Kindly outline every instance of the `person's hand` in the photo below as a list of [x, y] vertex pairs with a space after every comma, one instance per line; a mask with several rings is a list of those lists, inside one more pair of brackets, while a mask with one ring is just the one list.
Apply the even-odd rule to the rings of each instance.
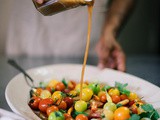
[[126, 60], [125, 55], [121, 47], [117, 41], [116, 40], [114, 36], [115, 35], [109, 34], [105, 34], [107, 35], [103, 35], [98, 42], [96, 46], [96, 53], [97, 51], [99, 61], [98, 62], [98, 67], [102, 69], [106, 67], [113, 68], [111, 69], [116, 69], [121, 71], [125, 71], [126, 69]]
[[45, 0], [35, 0], [37, 3], [42, 4], [44, 1]]

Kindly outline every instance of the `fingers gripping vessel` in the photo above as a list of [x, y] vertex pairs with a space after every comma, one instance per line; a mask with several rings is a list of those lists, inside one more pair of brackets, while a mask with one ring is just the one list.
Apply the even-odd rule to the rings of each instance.
[[64, 11], [70, 9], [75, 8], [79, 6], [88, 5], [92, 5], [94, 4], [94, 0], [44, 0], [43, 4], [39, 4], [33, 0], [33, 4], [34, 3], [37, 10], [41, 13], [46, 16], [48, 16]]

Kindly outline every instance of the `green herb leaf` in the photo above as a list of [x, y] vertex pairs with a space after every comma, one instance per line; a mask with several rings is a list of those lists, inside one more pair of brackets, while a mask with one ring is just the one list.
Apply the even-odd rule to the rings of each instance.
[[155, 110], [154, 113], [151, 118], [153, 120], [157, 120], [159, 117], [160, 119], [160, 117], [159, 113]]
[[40, 88], [46, 88], [47, 84], [46, 82], [40, 82], [39, 85]]
[[117, 108], [118, 108], [124, 105], [120, 104], [116, 104]]
[[131, 120], [140, 120], [140, 116], [136, 114], [134, 114], [128, 119]]
[[152, 112], [154, 109], [152, 105], [150, 104], [145, 104], [141, 106], [142, 109], [147, 112]]
[[127, 83], [123, 84], [118, 82], [115, 82], [115, 86], [117, 87], [121, 94], [124, 94], [128, 96], [130, 95], [130, 91], [126, 89], [126, 88], [128, 84]]
[[102, 90], [102, 91], [106, 91], [112, 87], [107, 85], [103, 87]]
[[66, 86], [64, 87], [68, 87], [68, 85], [64, 77], [62, 80], [62, 83]]

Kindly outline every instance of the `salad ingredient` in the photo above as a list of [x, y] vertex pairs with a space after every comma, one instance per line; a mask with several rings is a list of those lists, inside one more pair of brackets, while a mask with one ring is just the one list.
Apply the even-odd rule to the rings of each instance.
[[79, 112], [82, 112], [86, 110], [87, 108], [87, 103], [85, 101], [79, 100], [81, 101], [77, 101], [75, 104], [75, 110]]
[[53, 102], [54, 101], [50, 98], [45, 98], [47, 99], [42, 99], [39, 103], [39, 107], [40, 111], [45, 112], [46, 112], [47, 108], [51, 106], [52, 106]]
[[130, 113], [129, 108], [125, 107], [119, 107], [119, 108], [115, 110], [114, 115], [114, 120], [126, 120], [130, 118]]
[[57, 106], [53, 105], [52, 106], [47, 108], [46, 112], [49, 117], [50, 113], [54, 112], [59, 110]]
[[92, 90], [95, 95], [97, 95], [100, 91], [100, 85], [96, 83], [91, 83], [93, 84], [89, 84], [88, 87], [89, 88]]
[[82, 88], [82, 100], [87, 101], [89, 101], [91, 98], [93, 94], [93, 91], [92, 90], [88, 88], [84, 88], [83, 90]]
[[41, 95], [40, 93], [40, 98], [45, 99], [46, 98], [50, 98], [51, 96], [51, 92], [47, 90], [42, 90]]
[[80, 115], [76, 116], [75, 120], [88, 120], [88, 116], [87, 118], [84, 114], [78, 114]]
[[36, 97], [32, 97], [29, 102], [28, 104], [32, 109], [37, 110], [39, 106], [39, 101], [40, 103], [41, 99], [42, 98], [38, 97], [34, 96]]
[[58, 82], [55, 87], [55, 90], [60, 91], [64, 91], [65, 87], [65, 86], [62, 82]]
[[48, 120], [64, 120], [64, 116], [60, 111], [56, 111], [54, 112], [53, 112], [49, 115]]

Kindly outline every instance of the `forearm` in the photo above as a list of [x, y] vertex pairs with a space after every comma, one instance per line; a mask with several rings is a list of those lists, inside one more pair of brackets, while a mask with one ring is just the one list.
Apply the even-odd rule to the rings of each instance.
[[107, 12], [105, 25], [104, 27], [103, 34], [105, 34], [109, 32], [115, 35], [114, 36], [118, 35], [117, 34], [117, 30], [118, 31], [125, 18], [132, 9], [134, 5], [135, 1], [136, 0], [112, 0], [112, 3], [111, 3]]

